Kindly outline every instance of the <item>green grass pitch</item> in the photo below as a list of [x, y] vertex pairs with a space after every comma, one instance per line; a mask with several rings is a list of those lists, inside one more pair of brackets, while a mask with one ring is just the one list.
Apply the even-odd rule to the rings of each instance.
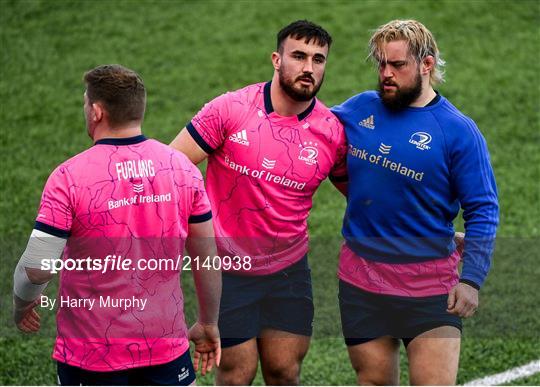
[[[540, 3], [536, 1], [421, 1], [106, 1], [0, 1], [0, 171], [0, 247], [0, 384], [56, 384], [55, 366], [50, 357], [54, 334], [54, 314], [43, 311], [43, 331], [33, 337], [17, 333], [11, 321], [12, 272], [32, 229], [42, 188], [49, 173], [61, 162], [89, 146], [82, 112], [83, 72], [101, 63], [120, 63], [140, 72], [148, 89], [148, 103], [144, 131], [149, 136], [168, 143], [205, 102], [226, 91], [272, 78], [270, 59], [278, 29], [294, 20], [305, 18], [318, 22], [331, 32], [334, 42], [329, 58], [325, 83], [318, 97], [330, 107], [354, 94], [373, 87], [377, 81], [373, 67], [365, 61], [369, 31], [393, 18], [415, 18], [426, 24], [434, 33], [447, 65], [447, 82], [438, 89], [460, 109], [475, 120], [487, 139], [497, 180], [501, 207], [501, 223], [492, 272], [481, 292], [481, 305], [477, 316], [465, 323], [458, 383], [503, 371], [540, 358], [540, 314], [538, 306], [540, 194], [540, 134], [539, 97]], [[336, 273], [340, 225], [345, 203], [329, 183], [324, 183], [315, 197], [310, 223], [312, 246], [310, 256], [316, 301], [315, 335], [301, 373], [303, 384], [353, 384], [355, 380], [340, 333], [337, 305]], [[539, 375], [516, 381], [521, 384], [539, 384]], [[406, 358], [402, 356], [402, 383], [407, 383]], [[192, 294], [192, 281], [185, 275], [185, 294]], [[194, 318], [193, 298], [188, 299], [188, 318]], [[199, 379], [200, 384], [212, 384], [211, 376]], [[55, 283], [46, 292], [54, 295]], [[455, 227], [462, 230], [462, 222], [458, 220]], [[263, 383], [259, 374], [255, 383]]]

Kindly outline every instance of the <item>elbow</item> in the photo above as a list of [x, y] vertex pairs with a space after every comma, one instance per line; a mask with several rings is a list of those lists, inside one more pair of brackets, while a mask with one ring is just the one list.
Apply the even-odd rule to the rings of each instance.
[[43, 284], [48, 282], [52, 279], [53, 275], [51, 272], [34, 268], [30, 268], [26, 267], [25, 269], [27, 275], [30, 282], [37, 285], [38, 284]]

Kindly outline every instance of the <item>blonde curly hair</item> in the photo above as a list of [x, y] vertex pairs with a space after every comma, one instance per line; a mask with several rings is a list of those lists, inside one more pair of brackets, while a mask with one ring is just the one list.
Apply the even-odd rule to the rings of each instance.
[[408, 45], [410, 53], [419, 64], [426, 56], [434, 56], [435, 64], [430, 73], [430, 84], [433, 85], [444, 82], [444, 68], [445, 62], [441, 57], [435, 40], [431, 32], [421, 23], [415, 20], [393, 20], [377, 28], [373, 34], [369, 42], [369, 53], [368, 57], [377, 63], [385, 60], [384, 56], [383, 45], [389, 42], [401, 40], [406, 41]]

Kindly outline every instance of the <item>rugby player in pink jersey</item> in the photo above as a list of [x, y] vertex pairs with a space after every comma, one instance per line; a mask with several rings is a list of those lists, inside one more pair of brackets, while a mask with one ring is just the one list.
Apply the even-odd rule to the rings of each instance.
[[[63, 385], [118, 385], [137, 384], [189, 385], [195, 382], [195, 371], [190, 357], [188, 336], [195, 344], [195, 370], [200, 364], [203, 375], [220, 362], [220, 342], [217, 324], [221, 286], [221, 271], [192, 266], [199, 304], [198, 320], [188, 332], [183, 311], [183, 296], [180, 283], [184, 246], [193, 255], [214, 257], [216, 252], [213, 236], [212, 216], [201, 173], [184, 155], [163, 144], [143, 136], [141, 130], [146, 101], [146, 93], [142, 80], [135, 72], [118, 65], [104, 65], [85, 73], [84, 110], [88, 133], [95, 143], [92, 147], [61, 164], [50, 176], [45, 186], [34, 230], [14, 273], [14, 317], [17, 327], [24, 332], [37, 332], [40, 327], [40, 318], [36, 308], [57, 306], [57, 336], [52, 357], [57, 361], [59, 382]], [[54, 300], [40, 294], [54, 274], [49, 269], [58, 263], [66, 263], [60, 277], [58, 297]], [[174, 262], [178, 263], [157, 267], [155, 263]]]
[[223, 260], [223, 289], [220, 307], [219, 326], [223, 351], [222, 363], [216, 372], [216, 384], [237, 385], [250, 385], [256, 374], [259, 357], [265, 383], [273, 385], [298, 385], [301, 363], [307, 352], [312, 331], [313, 305], [310, 271], [307, 261], [308, 242], [307, 221], [314, 193], [324, 179], [330, 176], [333, 183], [343, 191], [346, 183], [346, 169], [343, 162], [346, 149], [343, 127], [332, 113], [315, 96], [322, 85], [331, 38], [323, 28], [307, 21], [297, 21], [282, 29], [277, 36], [277, 51], [271, 54], [274, 74], [271, 82], [255, 84], [222, 95], [207, 103], [170, 145], [183, 152], [196, 164], [208, 158], [207, 177], [208, 192], [213, 211], [218, 250]]

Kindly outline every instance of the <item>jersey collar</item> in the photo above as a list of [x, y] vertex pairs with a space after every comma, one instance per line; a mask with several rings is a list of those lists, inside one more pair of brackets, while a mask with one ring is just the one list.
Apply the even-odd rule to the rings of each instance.
[[424, 106], [427, 107], [432, 106], [438, 103], [441, 98], [440, 94], [435, 90], [436, 96], [426, 105]]
[[[271, 99], [271, 80], [264, 85], [264, 103], [266, 112], [268, 115], [273, 112], [274, 112], [274, 110]], [[314, 108], [316, 103], [316, 98], [313, 98], [312, 102], [308, 108], [304, 111], [301, 113], [297, 115], [298, 120], [300, 121], [306, 118], [311, 112]]]
[[94, 145], [102, 144], [109, 145], [131, 145], [139, 143], [144, 141], [148, 139], [145, 136], [141, 134], [133, 137], [121, 138], [106, 138], [96, 141]]

